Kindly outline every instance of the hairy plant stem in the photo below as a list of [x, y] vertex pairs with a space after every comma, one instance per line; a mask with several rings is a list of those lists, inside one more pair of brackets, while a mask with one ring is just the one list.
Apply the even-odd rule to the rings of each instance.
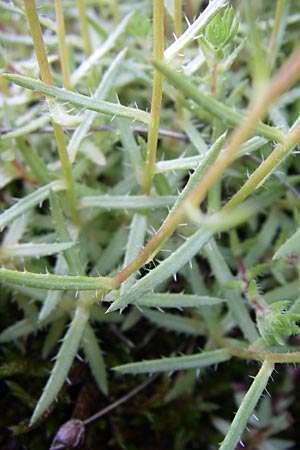
[[65, 29], [63, 11], [62, 4], [61, 0], [55, 0], [56, 21], [57, 25], [57, 31], [59, 50], [61, 66], [63, 78], [63, 83], [65, 88], [71, 89], [70, 72], [67, 53], [66, 44]]
[[86, 4], [85, 0], [77, 0], [77, 2], [79, 17], [84, 46], [84, 51], [86, 56], [90, 55], [92, 51], [91, 41], [88, 26]]
[[133, 261], [113, 278], [116, 283], [121, 283], [144, 264], [154, 255], [161, 246], [175, 230], [178, 225], [183, 221], [186, 216], [187, 211], [192, 207], [198, 207], [201, 201], [203, 201], [208, 191], [220, 178], [232, 161], [234, 156], [239, 149], [241, 145], [251, 134], [255, 128], [258, 122], [265, 114], [267, 110], [274, 100], [288, 88], [297, 79], [300, 69], [300, 50], [296, 49], [281, 69], [276, 77], [269, 84], [264, 87], [263, 91], [254, 96], [254, 100], [249, 109], [244, 119], [231, 135], [227, 147], [223, 149], [214, 163], [206, 172], [196, 186], [190, 193], [182, 204], [173, 212], [139, 254]]
[[[25, 10], [26, 15], [33, 41], [35, 52], [39, 67], [42, 81], [47, 84], [54, 85], [47, 58], [46, 51], [40, 24], [36, 8], [35, 0], [24, 0]], [[67, 152], [64, 134], [61, 126], [52, 120], [52, 124], [57, 145], [60, 159], [64, 174], [64, 175], [70, 207], [71, 216], [74, 223], [79, 223], [79, 217], [76, 206], [73, 175], [72, 174], [72, 167]], [[54, 101], [48, 99], [49, 108]]]
[[260, 166], [256, 169], [245, 183], [240, 189], [226, 204], [223, 209], [225, 211], [230, 209], [238, 205], [256, 189], [261, 185], [265, 178], [269, 176], [279, 163], [282, 162], [285, 157], [291, 150], [300, 140], [300, 127], [296, 125], [291, 131], [286, 134], [286, 144], [278, 144], [271, 154], [270, 154], [266, 160], [262, 162]]
[[[155, 169], [156, 155], [160, 116], [162, 96], [163, 75], [156, 69], [154, 69], [152, 98], [151, 105], [151, 114], [148, 129], [148, 139], [146, 163], [142, 191], [147, 194], [150, 192]], [[164, 56], [164, 4], [163, 0], [153, 0], [153, 20], [154, 58], [158, 60], [162, 60]]]
[[267, 385], [269, 379], [274, 369], [274, 365], [269, 361], [264, 361], [252, 384], [243, 399], [223, 442], [220, 447], [220, 450], [234, 450], [239, 442], [246, 426], [261, 396]]
[[255, 351], [234, 347], [229, 346], [228, 349], [230, 351], [231, 355], [242, 359], [251, 360], [262, 361], [266, 360], [271, 362], [275, 364], [277, 363], [284, 364], [292, 363], [296, 363], [300, 362], [300, 352], [267, 352]]

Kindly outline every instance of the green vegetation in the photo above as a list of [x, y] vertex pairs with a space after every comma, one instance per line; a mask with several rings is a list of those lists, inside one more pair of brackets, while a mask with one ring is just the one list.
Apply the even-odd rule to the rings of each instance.
[[2, 400], [0, 448], [56, 449], [60, 448], [155, 449], [285, 450], [297, 448], [300, 436], [292, 421], [298, 421], [299, 401], [296, 388], [300, 358], [299, 171], [298, 147], [300, 139], [300, 51], [297, 41], [300, 16], [296, 3], [286, 0], [245, 2], [180, 0], [86, 0], [54, 1], [16, 0], [12, 2], [0, 1], [1, 24], [0, 45], [0, 133], [1, 238], [0, 365]]

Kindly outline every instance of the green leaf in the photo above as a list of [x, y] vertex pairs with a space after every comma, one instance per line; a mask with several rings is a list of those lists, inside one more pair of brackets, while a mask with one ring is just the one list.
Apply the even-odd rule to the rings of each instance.
[[164, 54], [166, 61], [169, 61], [182, 51], [184, 47], [191, 43], [195, 38], [207, 25], [214, 17], [218, 12], [228, 5], [228, 0], [216, 0], [210, 2], [204, 11], [202, 11], [198, 18], [194, 21], [179, 38], [165, 50]]
[[143, 210], [170, 207], [174, 204], [177, 198], [176, 196], [161, 196], [153, 197], [140, 195], [122, 196], [115, 196], [106, 195], [102, 196], [87, 196], [80, 199], [80, 209], [91, 208], [98, 208], [111, 210], [118, 209], [124, 210], [128, 209], [133, 210]]
[[135, 304], [142, 307], [145, 306], [151, 307], [166, 308], [179, 308], [194, 307], [211, 306], [215, 305], [220, 304], [227, 301], [225, 299], [207, 296], [194, 295], [184, 294], [160, 293], [149, 293], [142, 296], [136, 300]]
[[[75, 130], [68, 144], [67, 148], [71, 163], [75, 162], [77, 151], [79, 150], [82, 143], [85, 140], [92, 125], [97, 116], [97, 112], [88, 110], [83, 113], [82, 121], [78, 127]], [[124, 58], [126, 53], [127, 49], [123, 49], [117, 56], [112, 63], [103, 76], [96, 90], [95, 89], [94, 97], [100, 100], [105, 100], [109, 93], [112, 87], [116, 77], [120, 69], [120, 65]]]
[[72, 242], [63, 242], [59, 243], [47, 244], [41, 243], [37, 244], [29, 243], [19, 244], [8, 246], [2, 246], [0, 250], [0, 258], [9, 258], [20, 257], [27, 258], [38, 257], [57, 254], [71, 248], [75, 244]]
[[268, 381], [272, 374], [275, 365], [269, 361], [265, 361], [259, 371], [249, 389], [244, 397], [238, 410], [234, 417], [233, 421], [225, 438], [220, 447], [220, 450], [231, 450], [235, 449], [241, 438], [248, 421], [252, 415], [255, 407], [257, 404], [267, 385]]
[[[111, 33], [108, 34], [108, 38], [87, 58], [83, 60], [82, 64], [75, 70], [71, 76], [71, 83], [73, 87], [84, 77], [90, 74], [94, 67], [99, 65], [101, 58], [112, 49], [118, 39], [125, 30], [131, 19], [133, 15], [132, 11], [131, 13], [127, 14]], [[115, 60], [118, 58], [116, 56]], [[113, 62], [111, 68], [114, 64]], [[113, 76], [112, 81], [113, 83]]]
[[45, 274], [39, 274], [31, 272], [23, 272], [0, 268], [0, 280], [14, 284], [18, 284], [41, 289], [68, 290], [76, 290], [74, 291], [84, 290], [111, 289], [115, 287], [115, 285], [112, 279], [108, 277], [97, 277], [75, 276], [55, 275], [47, 273]]
[[141, 314], [158, 326], [166, 329], [172, 331], [179, 333], [184, 333], [196, 336], [205, 334], [205, 329], [202, 321], [196, 318], [191, 318], [163, 312], [155, 311], [148, 309], [144, 309]]
[[[203, 108], [213, 116], [218, 118], [226, 124], [233, 126], [238, 125], [244, 118], [244, 113], [230, 108], [223, 102], [218, 101], [213, 95], [205, 93], [195, 85], [188, 80], [188, 78], [169, 67], [164, 63], [152, 59], [153, 66], [159, 70], [166, 78], [172, 84], [188, 98], [192, 99], [197, 104]], [[262, 123], [259, 123], [256, 127], [256, 132], [260, 135], [272, 141], [284, 142], [284, 137], [282, 132], [278, 129]]]
[[51, 373], [50, 377], [38, 402], [31, 419], [31, 424], [37, 421], [55, 399], [59, 392], [63, 384], [66, 379], [74, 358], [78, 350], [89, 316], [87, 310], [79, 306], [76, 310], [74, 317], [66, 334], [56, 359], [56, 361]]
[[[245, 338], [252, 342], [254, 342], [259, 336], [254, 323], [251, 318], [250, 314], [246, 305], [238, 291], [235, 289], [225, 289], [225, 295], [227, 299], [227, 305], [238, 326], [239, 326], [244, 334]], [[233, 280], [234, 278], [230, 270], [224, 257], [218, 247], [215, 240], [211, 238], [209, 244], [204, 248], [213, 272], [220, 286], [224, 289], [224, 284]]]
[[[143, 247], [147, 230], [148, 221], [146, 216], [139, 214], [135, 214], [131, 222], [130, 227], [129, 235], [127, 241], [124, 260], [123, 267], [126, 267], [138, 254], [141, 248]], [[125, 280], [122, 284], [120, 288], [120, 294], [124, 293], [135, 283], [136, 274], [133, 274]]]
[[166, 259], [162, 262], [156, 268], [152, 270], [144, 277], [137, 281], [129, 291], [119, 297], [109, 308], [107, 312], [111, 312], [120, 309], [124, 308], [130, 303], [134, 303], [136, 299], [140, 297], [144, 294], [152, 290], [159, 284], [173, 275], [191, 259], [211, 237], [211, 232], [207, 230], [199, 230], [187, 239], [185, 243], [183, 244]]
[[63, 88], [59, 88], [42, 82], [42, 81], [21, 75], [3, 74], [2, 76], [10, 82], [14, 83], [23, 87], [56, 99], [57, 100], [65, 103], [68, 102], [76, 106], [108, 115], [125, 117], [148, 124], [150, 117], [149, 113], [136, 108], [132, 108], [117, 104], [103, 101], [71, 91]]
[[108, 395], [108, 383], [106, 369], [102, 351], [95, 333], [90, 325], [87, 323], [84, 332], [81, 343], [87, 360], [91, 369], [93, 375], [101, 391], [104, 395]]
[[35, 321], [32, 320], [32, 318], [26, 318], [16, 322], [12, 325], [8, 327], [0, 333], [0, 343], [10, 342], [11, 341], [17, 339], [21, 337], [27, 336], [32, 333], [36, 331], [44, 325], [40, 325]]
[[81, 263], [79, 258], [78, 249], [73, 247], [74, 244], [69, 232], [66, 221], [66, 219], [63, 214], [63, 209], [58, 195], [54, 192], [50, 190], [50, 204], [52, 220], [54, 225], [58, 240], [61, 242], [65, 241], [69, 241], [73, 243], [73, 244], [69, 250], [64, 251], [63, 255], [66, 261], [71, 275], [84, 275], [84, 270]]
[[18, 201], [11, 207], [5, 210], [0, 216], [0, 230], [1, 230], [18, 217], [23, 214], [40, 204], [47, 198], [48, 198], [50, 190], [57, 191], [64, 190], [65, 188], [61, 181], [54, 181], [36, 190], [30, 194]]
[[300, 252], [300, 229], [298, 229], [284, 244], [280, 246], [280, 247], [275, 253], [273, 257], [273, 259], [277, 259], [290, 256], [294, 254], [296, 254]]
[[231, 357], [230, 352], [226, 349], [217, 349], [219, 350], [207, 351], [192, 355], [171, 357], [131, 363], [115, 367], [113, 369], [122, 374], [131, 374], [146, 373], [163, 372], [165, 371], [170, 372], [195, 368], [207, 367], [213, 365], [229, 360]]

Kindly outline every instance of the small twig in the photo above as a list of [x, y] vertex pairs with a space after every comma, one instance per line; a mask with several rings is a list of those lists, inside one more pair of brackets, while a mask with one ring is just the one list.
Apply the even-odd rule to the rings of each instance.
[[132, 349], [136, 347], [135, 344], [122, 333], [114, 323], [111, 323], [109, 326], [111, 330], [128, 348]]
[[149, 378], [122, 397], [116, 401], [106, 407], [95, 414], [91, 416], [87, 419], [83, 421], [83, 424], [86, 425], [96, 420], [105, 415], [117, 407], [124, 403], [132, 397], [139, 393], [139, 392], [145, 388], [157, 378], [158, 378], [159, 374], [156, 374]]

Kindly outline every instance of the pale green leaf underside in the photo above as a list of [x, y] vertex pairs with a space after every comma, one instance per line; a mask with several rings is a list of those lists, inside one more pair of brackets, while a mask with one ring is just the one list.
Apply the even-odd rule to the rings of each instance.
[[175, 57], [179, 53], [190, 43], [195, 39], [196, 35], [198, 35], [213, 18], [220, 11], [228, 4], [228, 0], [217, 0], [210, 2], [207, 7], [191, 25], [189, 25], [185, 32], [172, 44], [165, 50], [164, 55], [166, 60], [168, 61]]
[[111, 209], [116, 209], [127, 210], [125, 209], [142, 210], [160, 208], [169, 207], [173, 206], [177, 198], [176, 196], [169, 196], [151, 197], [139, 195], [125, 196], [113, 196], [105, 195], [103, 196], [90, 196], [82, 197], [80, 201], [80, 208], [82, 209], [91, 207], [96, 208]]
[[33, 244], [29, 243], [19, 244], [8, 246], [3, 246], [0, 250], [0, 257], [38, 257], [57, 254], [72, 247], [74, 244], [74, 242], [63, 242], [65, 243], [44, 244], [46, 243]]
[[184, 294], [160, 293], [148, 293], [143, 296], [137, 299], [135, 303], [137, 306], [141, 306], [167, 308], [179, 308], [194, 307], [211, 306], [215, 305], [220, 304], [227, 301], [224, 299], [215, 297], [203, 296]]

